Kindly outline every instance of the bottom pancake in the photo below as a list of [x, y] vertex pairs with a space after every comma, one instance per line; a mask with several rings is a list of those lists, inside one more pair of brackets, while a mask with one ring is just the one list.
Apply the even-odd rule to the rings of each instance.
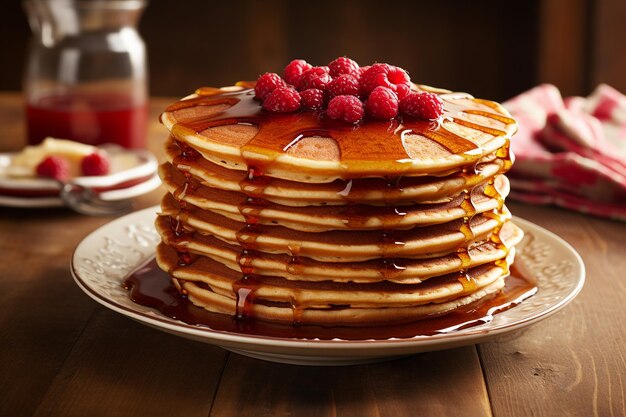
[[[402, 323], [451, 312], [460, 307], [477, 301], [500, 290], [504, 285], [504, 277], [509, 274], [507, 268], [491, 263], [471, 269], [465, 274], [450, 274], [434, 278], [420, 284], [398, 284], [385, 281], [368, 284], [325, 282], [290, 281], [279, 277], [263, 277], [251, 279], [241, 279], [241, 275], [205, 257], [196, 257], [188, 266], [178, 266], [178, 255], [174, 249], [161, 243], [157, 250], [157, 261], [160, 267], [170, 273], [176, 286], [192, 303], [209, 311], [235, 316], [250, 315], [256, 319], [289, 323], [322, 325], [327, 326], [368, 326], [380, 324]], [[513, 250], [506, 261], [512, 261], [514, 254]]]
[[[260, 303], [253, 303], [249, 311], [251, 316], [255, 319], [292, 324], [331, 326], [370, 326], [405, 323], [446, 314], [499, 292], [504, 286], [504, 279], [500, 277], [497, 281], [469, 295], [441, 303], [436, 303], [407, 307], [365, 308], [352, 308], [348, 306], [340, 306], [330, 309], [305, 309], [299, 310], [291, 307], [268, 305]], [[234, 300], [212, 292], [203, 290], [188, 294], [188, 299], [195, 305], [204, 308], [209, 311], [235, 316], [236, 304]]]

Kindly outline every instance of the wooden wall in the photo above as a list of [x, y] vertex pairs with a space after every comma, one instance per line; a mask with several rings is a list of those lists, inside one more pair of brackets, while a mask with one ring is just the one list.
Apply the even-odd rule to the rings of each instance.
[[[320, 66], [341, 55], [349, 55], [363, 65], [375, 60], [393, 63], [408, 69], [414, 81], [470, 92], [478, 96], [501, 100], [508, 98], [540, 82], [552, 82], [561, 88], [564, 94], [587, 94], [598, 82], [607, 82], [626, 92], [626, 56], [623, 45], [626, 38], [626, 2], [622, 0], [532, 0], [509, 2], [497, 0], [395, 1], [319, 0], [315, 2], [279, 0], [258, 1], [244, 0], [222, 2], [201, 0], [152, 0], [141, 22], [140, 30], [148, 46], [152, 94], [181, 96], [202, 85], [225, 85], [241, 79], [254, 79], [260, 72], [280, 71], [291, 58], [300, 57]], [[3, 58], [0, 67], [0, 90], [19, 90], [29, 30], [19, 2], [6, 0], [2, 3], [0, 33]]]

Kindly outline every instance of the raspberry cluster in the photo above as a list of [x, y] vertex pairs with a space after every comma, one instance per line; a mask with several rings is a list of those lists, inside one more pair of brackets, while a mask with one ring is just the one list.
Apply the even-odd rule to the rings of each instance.
[[269, 112], [286, 113], [301, 110], [325, 111], [328, 117], [356, 124], [366, 116], [381, 120], [391, 120], [400, 114], [424, 120], [437, 120], [443, 113], [443, 102], [437, 95], [429, 92], [412, 90], [412, 85], [408, 73], [401, 68], [384, 63], [376, 63], [370, 66], [361, 67], [353, 60], [347, 57], [339, 57], [326, 66], [313, 66], [301, 59], [292, 60], [285, 68], [282, 77], [275, 73], [265, 73], [258, 78], [255, 88], [255, 97], [262, 101], [262, 107]]
[[[65, 180], [69, 177], [70, 167], [68, 160], [60, 156], [52, 155], [43, 159], [36, 167], [36, 176], [52, 178], [59, 180]], [[110, 164], [109, 158], [103, 153], [97, 151], [82, 158], [81, 163], [81, 171], [84, 176], [97, 176], [109, 174]]]

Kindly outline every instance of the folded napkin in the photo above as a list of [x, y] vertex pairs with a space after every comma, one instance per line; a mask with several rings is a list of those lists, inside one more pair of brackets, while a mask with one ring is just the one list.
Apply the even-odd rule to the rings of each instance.
[[519, 130], [512, 140], [512, 150], [516, 157], [514, 167], [508, 175], [511, 181], [511, 198], [538, 204], [553, 204], [582, 212], [626, 221], [626, 97], [608, 85], [601, 85], [588, 97], [571, 97], [563, 99], [555, 85], [542, 84], [504, 103], [504, 105], [519, 122]]

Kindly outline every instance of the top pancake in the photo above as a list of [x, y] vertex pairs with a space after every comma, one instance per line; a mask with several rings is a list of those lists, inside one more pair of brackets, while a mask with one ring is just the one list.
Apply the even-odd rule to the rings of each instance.
[[[259, 102], [254, 99], [254, 91], [239, 86], [219, 89], [200, 89], [194, 94], [168, 107], [161, 117], [163, 123], [177, 139], [192, 146], [211, 162], [235, 170], [254, 172], [271, 177], [311, 183], [324, 183], [339, 179], [426, 175], [448, 172], [473, 164], [485, 156], [508, 146], [509, 139], [516, 129], [516, 124], [504, 108], [497, 103], [473, 98], [466, 94], [435, 90], [444, 102], [444, 114], [441, 122], [425, 121], [398, 118], [391, 121], [370, 120], [356, 125], [329, 119], [322, 113], [307, 111], [285, 114], [273, 114], [262, 110]], [[416, 89], [434, 90], [415, 86]]]

